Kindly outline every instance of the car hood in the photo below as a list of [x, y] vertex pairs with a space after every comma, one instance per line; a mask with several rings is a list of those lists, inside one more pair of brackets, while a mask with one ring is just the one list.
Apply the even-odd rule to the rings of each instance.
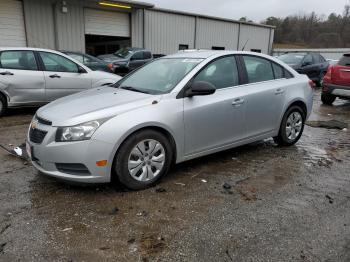
[[76, 94], [61, 98], [52, 102], [41, 108], [37, 111], [37, 115], [42, 118], [51, 121], [53, 126], [72, 126], [89, 121], [111, 117], [131, 110], [149, 105], [151, 105], [154, 100], [159, 100], [161, 96], [159, 95], [152, 95], [110, 87], [102, 87], [81, 92]]
[[120, 80], [121, 78], [120, 76], [115, 74], [101, 71], [91, 71], [90, 74], [91, 74], [92, 82], [93, 84], [101, 80], [107, 79], [111, 79], [116, 81], [115, 82]]
[[127, 59], [124, 59], [119, 57], [112, 54], [109, 54], [105, 55], [101, 55], [97, 58], [99, 58], [106, 62], [127, 62]]

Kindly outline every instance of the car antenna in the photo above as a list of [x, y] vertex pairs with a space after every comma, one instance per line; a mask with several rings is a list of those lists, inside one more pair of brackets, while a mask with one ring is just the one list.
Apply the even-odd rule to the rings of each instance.
[[250, 39], [247, 39], [247, 40], [244, 45], [241, 51], [244, 51], [245, 48]]

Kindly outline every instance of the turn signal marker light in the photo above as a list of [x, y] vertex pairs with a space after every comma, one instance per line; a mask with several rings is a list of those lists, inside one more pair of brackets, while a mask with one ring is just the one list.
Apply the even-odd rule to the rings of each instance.
[[100, 161], [96, 161], [96, 165], [99, 167], [102, 167], [107, 165], [107, 160], [98, 160]]

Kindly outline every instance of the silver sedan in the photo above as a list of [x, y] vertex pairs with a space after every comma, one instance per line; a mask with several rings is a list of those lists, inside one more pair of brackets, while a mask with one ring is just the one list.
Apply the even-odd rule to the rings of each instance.
[[51, 50], [32, 48], [0, 48], [0, 116], [5, 113], [6, 109], [12, 107], [35, 106], [44, 104], [52, 101], [58, 98], [103, 85], [113, 84], [122, 78], [114, 74], [104, 72], [94, 71], [75, 60], [67, 56], [62, 53]]
[[303, 133], [304, 124], [312, 109], [313, 85], [305, 75], [300, 75], [284, 63], [269, 56], [247, 52], [213, 51], [195, 51], [180, 53], [155, 60], [122, 79], [113, 86], [90, 90], [57, 100], [39, 109], [30, 126], [27, 139], [27, 151], [31, 155], [33, 166], [43, 173], [57, 178], [84, 183], [103, 183], [115, 180], [134, 190], [142, 189], [152, 185], [167, 173], [172, 163], [177, 163], [256, 141], [271, 137], [280, 145], [289, 146], [297, 142]]

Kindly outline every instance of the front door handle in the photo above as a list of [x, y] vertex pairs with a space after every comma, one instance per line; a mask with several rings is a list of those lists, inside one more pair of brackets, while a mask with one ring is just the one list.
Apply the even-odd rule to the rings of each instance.
[[14, 75], [12, 72], [6, 71], [5, 72], [1, 72], [0, 75]]
[[284, 89], [280, 88], [278, 88], [277, 90], [276, 88], [275, 95], [283, 94], [284, 93]]
[[232, 106], [239, 106], [243, 104], [244, 103], [244, 99], [240, 98], [235, 99], [232, 103]]
[[48, 77], [53, 78], [60, 78], [62, 77], [57, 74], [53, 74], [55, 75], [51, 75]]

